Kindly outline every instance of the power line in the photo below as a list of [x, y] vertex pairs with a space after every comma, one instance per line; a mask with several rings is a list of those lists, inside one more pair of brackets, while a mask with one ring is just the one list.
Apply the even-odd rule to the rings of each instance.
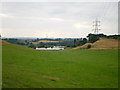
[[108, 3], [107, 1], [107, 5], [106, 3], [103, 9], [103, 15], [101, 15], [100, 19], [102, 22], [108, 13], [109, 15], [109, 12], [111, 8], [116, 8], [114, 7], [118, 5], [115, 3], [108, 2], [110, 3]]

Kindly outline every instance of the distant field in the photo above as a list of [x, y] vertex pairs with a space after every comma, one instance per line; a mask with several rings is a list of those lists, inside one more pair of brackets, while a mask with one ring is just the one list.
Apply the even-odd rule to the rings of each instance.
[[15, 45], [9, 44], [4, 44], [2, 53], [3, 55], [3, 87], [6, 88], [117, 88], [118, 86], [118, 50], [72, 50], [68, 49], [60, 51], [38, 51], [22, 46]]
[[32, 42], [32, 44], [39, 44], [40, 42], [47, 43], [56, 43], [60, 41], [53, 41], [45, 40], [41, 40], [37, 42]]

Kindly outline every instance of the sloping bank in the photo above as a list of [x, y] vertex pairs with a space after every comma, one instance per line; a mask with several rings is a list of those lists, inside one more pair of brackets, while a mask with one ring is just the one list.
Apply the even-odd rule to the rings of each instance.
[[74, 48], [72, 48], [76, 50], [77, 49], [120, 49], [119, 42], [120, 44], [120, 40], [118, 39], [111, 39], [101, 38], [101, 39], [93, 43], [87, 43], [81, 46], [79, 46]]

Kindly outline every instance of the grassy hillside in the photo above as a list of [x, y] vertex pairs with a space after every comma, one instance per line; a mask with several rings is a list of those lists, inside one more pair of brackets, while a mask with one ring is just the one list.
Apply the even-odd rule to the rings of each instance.
[[120, 43], [120, 39], [110, 39], [102, 38], [94, 43], [87, 43], [82, 46], [79, 46], [72, 49], [86, 49], [88, 45], [91, 45], [92, 46], [91, 49], [120, 49], [120, 48], [118, 44]]
[[4, 40], [0, 40], [0, 44], [4, 45], [5, 44], [10, 44], [10, 43]]
[[86, 46], [91, 45], [93, 46], [93, 44], [91, 43], [87, 43], [81, 46], [78, 46], [74, 48], [72, 48], [73, 50], [82, 49], [87, 49], [88, 47]]
[[2, 50], [3, 58], [3, 87], [6, 88], [33, 88], [69, 88], [114, 88], [118, 87], [118, 51], [116, 50], [72, 50], [52, 51], [37, 51], [26, 47], [10, 44], [3, 44], [3, 52]]

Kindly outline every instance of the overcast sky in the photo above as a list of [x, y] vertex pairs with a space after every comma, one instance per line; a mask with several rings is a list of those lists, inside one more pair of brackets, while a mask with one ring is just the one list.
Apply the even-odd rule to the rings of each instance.
[[96, 18], [101, 21], [101, 27], [100, 25], [101, 30], [100, 33], [108, 34], [118, 34], [118, 3], [116, 2], [73, 2], [75, 3], [71, 2], [3, 2], [1, 3], [0, 4], [1, 8], [0, 13], [0, 33], [2, 33], [2, 36], [5, 37], [43, 37], [43, 38], [47, 36], [50, 38], [67, 38], [65, 37], [71, 38], [75, 38], [86, 37], [89, 33], [93, 33], [92, 28], [93, 30], [93, 22]]

